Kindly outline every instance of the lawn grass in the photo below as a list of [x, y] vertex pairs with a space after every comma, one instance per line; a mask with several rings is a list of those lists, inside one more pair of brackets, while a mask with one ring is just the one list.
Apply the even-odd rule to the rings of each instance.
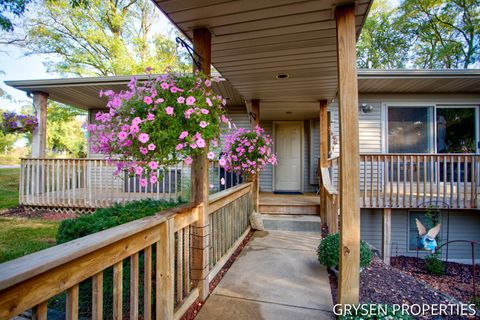
[[9, 208], [18, 206], [19, 189], [18, 184], [19, 182], [20, 168], [15, 168], [13, 169], [0, 169], [0, 209]]
[[48, 221], [36, 219], [13, 218], [7, 217], [0, 217], [0, 263], [20, 257], [49, 247], [55, 245], [55, 239], [60, 221]]

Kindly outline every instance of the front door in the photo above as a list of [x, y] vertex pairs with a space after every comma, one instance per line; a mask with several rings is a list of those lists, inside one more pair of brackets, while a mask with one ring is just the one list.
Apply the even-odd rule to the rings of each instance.
[[303, 127], [301, 122], [280, 122], [275, 124], [275, 147], [278, 159], [278, 164], [275, 168], [275, 191], [298, 192], [302, 191], [302, 154], [303, 150], [302, 145], [302, 129]]

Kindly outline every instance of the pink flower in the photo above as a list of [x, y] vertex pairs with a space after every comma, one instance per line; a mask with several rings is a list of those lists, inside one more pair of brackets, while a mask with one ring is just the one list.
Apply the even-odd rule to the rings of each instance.
[[209, 110], [202, 108], [201, 111], [201, 113], [206, 115], [209, 114]]
[[196, 100], [193, 96], [189, 96], [186, 100], [186, 104], [190, 106], [194, 104]]
[[221, 121], [224, 123], [228, 123], [229, 121], [229, 120], [225, 115], [221, 115]]
[[188, 131], [184, 131], [180, 134], [179, 139], [183, 140], [184, 139], [188, 136]]
[[211, 81], [208, 79], [206, 79], [205, 82], [205, 86], [210, 87], [211, 85]]
[[120, 141], [122, 141], [126, 139], [128, 135], [126, 132], [122, 131], [118, 133], [117, 136]]
[[143, 147], [140, 147], [139, 149], [140, 153], [143, 153], [141, 154], [146, 155], [148, 152], [147, 148]]
[[191, 165], [193, 160], [192, 159], [190, 156], [186, 157], [184, 160], [185, 164], [190, 165]]
[[153, 99], [149, 96], [145, 96], [143, 101], [145, 102], [143, 103], [149, 104], [149, 105], [153, 103]]
[[135, 170], [136, 175], [141, 175], [143, 171], [143, 168], [141, 167], [136, 167]]
[[184, 113], [186, 119], [189, 119], [191, 114], [195, 111], [194, 110], [190, 108], [191, 109], [186, 110]]
[[207, 122], [203, 121], [202, 120], [199, 124], [200, 127], [203, 128], [204, 128], [208, 125]]
[[137, 125], [134, 125], [130, 126], [130, 131], [131, 133], [135, 133], [139, 132], [139, 127]]
[[167, 83], [163, 82], [164, 83], [160, 83], [162, 84], [160, 85], [163, 90], [164, 90], [168, 89], [169, 85]]
[[156, 144], [150, 143], [147, 148], [149, 148], [147, 149], [151, 151], [155, 150], [156, 146], [154, 145]]
[[211, 99], [207, 97], [206, 100], [207, 106], [208, 104], [211, 108], [213, 105], [213, 104], [211, 100], [209, 100]]
[[138, 138], [138, 139], [141, 143], [145, 143], [149, 141], [149, 135], [145, 133], [141, 133]]
[[221, 158], [219, 161], [219, 165], [223, 167], [226, 165], [226, 159], [225, 158]]
[[135, 126], [139, 126], [137, 125], [141, 123], [141, 121], [140, 117], [135, 117], [132, 121], [132, 125]]
[[195, 143], [191, 143], [193, 144], [190, 144], [190, 147], [193, 149], [195, 149], [199, 146]]
[[157, 169], [158, 167], [158, 162], [154, 161], [150, 161], [148, 164], [149, 167], [153, 170]]
[[178, 90], [178, 88], [174, 86], [170, 88], [170, 90], [172, 93], [176, 93]]
[[150, 121], [154, 120], [155, 116], [153, 114], [149, 113], [148, 114], [146, 119]]
[[140, 183], [141, 187], [146, 187], [147, 183], [147, 179], [143, 178], [141, 180], [140, 178]]
[[181, 144], [177, 144], [176, 146], [176, 150], [179, 151], [182, 149], [183, 149], [184, 145], [180, 143]]
[[153, 175], [153, 176], [150, 177], [150, 183], [153, 184], [157, 183], [158, 179], [157, 177]]
[[207, 154], [207, 158], [211, 160], [213, 160], [215, 157], [215, 153], [214, 152], [210, 152]]
[[179, 103], [183, 103], [182, 104], [185, 102], [185, 98], [181, 96], [177, 98], [177, 102]]
[[164, 102], [165, 100], [162, 98], [160, 98], [156, 100], [155, 103], [155, 104], [159, 104]]
[[174, 108], [170, 106], [169, 106], [165, 108], [165, 112], [169, 115], [173, 115], [174, 113]]
[[205, 140], [202, 138], [198, 138], [200, 139], [197, 139], [196, 143], [199, 148], [204, 148], [205, 146]]
[[220, 180], [221, 185], [225, 185], [225, 180], [226, 179], [222, 178]]

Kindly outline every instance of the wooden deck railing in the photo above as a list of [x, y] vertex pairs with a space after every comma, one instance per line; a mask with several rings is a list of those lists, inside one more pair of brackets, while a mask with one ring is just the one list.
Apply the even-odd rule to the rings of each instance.
[[[141, 187], [137, 176], [130, 176], [126, 174], [117, 177], [113, 174], [116, 169], [115, 164], [101, 159], [21, 159], [21, 166], [19, 204], [33, 206], [88, 208], [106, 207], [116, 203], [124, 203], [129, 201], [147, 198], [154, 199], [176, 199], [180, 197], [188, 201], [190, 185], [190, 167], [182, 163], [169, 167], [164, 174], [163, 169], [159, 169], [159, 174], [164, 177], [156, 184], [148, 183], [146, 187]], [[230, 173], [219, 167], [218, 162], [211, 161], [209, 172], [211, 184], [211, 193], [219, 192], [243, 182], [240, 176]]]
[[[0, 265], [0, 319], [9, 319], [30, 310], [33, 319], [47, 319], [47, 312], [61, 313], [67, 319], [90, 318], [95, 319], [110, 318], [119, 319], [123, 317], [131, 319], [179, 319], [200, 294], [191, 279], [192, 249], [193, 224], [198, 220], [199, 207], [185, 205], [167, 211], [59, 245]], [[249, 231], [248, 217], [252, 210], [251, 201], [251, 183], [244, 183], [209, 197], [211, 253], [212, 252], [210, 280], [214, 277]], [[104, 302], [107, 297], [112, 298], [111, 306]]]
[[[455, 209], [467, 209], [478, 208], [479, 176], [480, 155], [474, 154], [361, 154], [360, 159], [360, 174], [361, 206], [365, 208], [413, 208], [425, 206], [449, 207]], [[338, 158], [329, 159], [329, 169], [334, 189], [339, 190], [337, 181], [339, 167]]]

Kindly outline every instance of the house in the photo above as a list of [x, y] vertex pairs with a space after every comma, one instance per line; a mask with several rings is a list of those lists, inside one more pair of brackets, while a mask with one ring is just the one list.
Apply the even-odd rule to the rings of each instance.
[[[33, 158], [22, 160], [20, 203], [31, 206], [57, 206], [67, 208], [90, 208], [141, 197], [166, 197], [182, 195], [186, 181], [185, 176], [191, 175], [192, 208], [165, 213], [147, 222], [141, 222], [65, 246], [44, 264], [41, 251], [36, 257], [37, 265], [26, 261], [13, 262], [0, 272], [0, 318], [7, 318], [35, 305], [46, 315], [46, 299], [66, 290], [71, 318], [77, 317], [78, 282], [93, 277], [93, 292], [101, 290], [102, 271], [113, 265], [116, 282], [114, 286], [114, 318], [122, 318], [122, 260], [129, 258], [134, 262], [140, 251], [151, 257], [153, 242], [157, 249], [157, 280], [157, 317], [160, 313], [168, 319], [180, 318], [184, 310], [197, 298], [204, 301], [208, 296], [208, 284], [232, 249], [222, 244], [219, 249], [216, 237], [221, 220], [209, 223], [217, 211], [233, 212], [231, 204], [247, 197], [242, 203], [234, 203], [248, 212], [250, 202], [261, 211], [319, 214], [331, 233], [340, 230], [342, 247], [339, 265], [339, 304], [358, 303], [359, 289], [359, 253], [360, 234], [380, 248], [386, 261], [395, 250], [407, 251], [411, 231], [408, 223], [413, 209], [430, 200], [439, 200], [443, 216], [445, 211], [452, 227], [478, 230], [477, 206], [478, 166], [477, 150], [467, 153], [439, 154], [435, 152], [450, 148], [448, 115], [443, 112], [443, 106], [457, 106], [460, 113], [479, 107], [480, 74], [476, 71], [431, 72], [427, 71], [360, 71], [357, 79], [355, 43], [371, 4], [369, 0], [346, 3], [341, 1], [235, 1], [157, 0], [156, 4], [193, 44], [198, 69], [209, 75], [212, 63], [225, 79], [214, 89], [228, 98], [230, 115], [239, 126], [262, 125], [274, 138], [280, 166], [264, 169], [257, 181], [245, 183], [208, 197], [208, 179], [215, 184], [222, 172], [215, 166], [207, 180], [206, 157], [197, 157], [190, 168], [181, 165], [172, 167], [158, 189], [138, 188], [135, 181], [116, 181], [111, 178], [112, 169], [107, 162], [90, 153], [90, 159], [45, 160], [45, 117], [48, 98], [91, 110], [91, 115], [105, 104], [97, 95], [100, 89], [120, 89], [129, 80], [125, 77], [14, 81], [7, 84], [32, 94], [40, 122], [34, 136]], [[64, 280], [54, 273], [60, 267], [76, 275]], [[461, 136], [462, 148], [470, 149], [472, 133]], [[181, 284], [195, 282], [194, 291], [182, 291]], [[176, 241], [191, 231], [192, 243]], [[174, 258], [173, 252], [187, 252], [184, 260]], [[95, 314], [102, 314], [98, 302], [92, 303]], [[77, 260], [89, 268], [74, 268]], [[312, 192], [311, 197], [290, 194]], [[237, 234], [229, 243], [237, 243], [241, 237]], [[37, 289], [28, 294], [34, 280]], [[258, 201], [258, 191], [281, 194], [261, 194]], [[158, 276], [172, 274], [177, 287], [169, 277]], [[179, 289], [174, 304], [174, 288]], [[445, 118], [436, 122], [435, 114]], [[210, 249], [218, 255], [208, 257]], [[230, 176], [230, 186], [237, 178]], [[174, 271], [173, 261], [180, 264]], [[475, 140], [478, 129], [475, 123]]]

